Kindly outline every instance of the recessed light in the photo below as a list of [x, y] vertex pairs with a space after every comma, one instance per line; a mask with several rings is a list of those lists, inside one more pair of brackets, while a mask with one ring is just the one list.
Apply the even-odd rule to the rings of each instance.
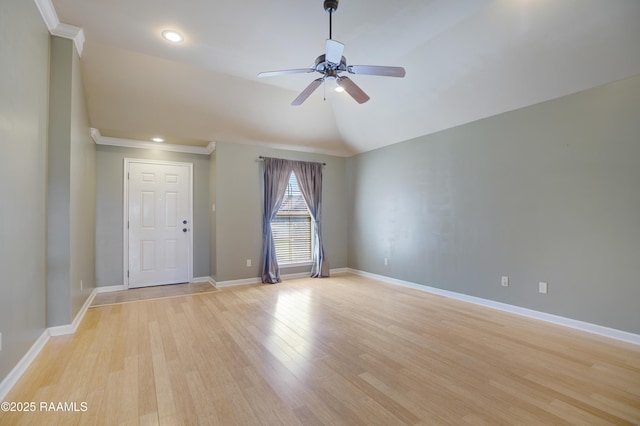
[[164, 142], [164, 139], [159, 137], [155, 137], [151, 139], [153, 140], [151, 141], [156, 142]]
[[162, 33], [162, 37], [171, 42], [176, 43], [180, 42], [184, 40], [184, 37], [179, 33], [173, 30], [164, 30]]
[[341, 86], [337, 86], [334, 90], [339, 93], [345, 92], [344, 91], [345, 89]]

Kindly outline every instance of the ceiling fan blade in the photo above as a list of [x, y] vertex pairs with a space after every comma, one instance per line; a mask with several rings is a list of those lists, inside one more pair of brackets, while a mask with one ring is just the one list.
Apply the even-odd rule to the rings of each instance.
[[403, 67], [380, 66], [358, 65], [352, 65], [347, 67], [348, 72], [355, 74], [372, 75], [394, 77], [405, 77], [406, 73]]
[[323, 78], [319, 78], [311, 82], [300, 94], [290, 105], [296, 106], [301, 105], [317, 88], [321, 85], [324, 80], [324, 76]]
[[338, 77], [337, 82], [338, 85], [344, 88], [346, 92], [350, 95], [360, 104], [367, 102], [370, 98], [364, 91], [351, 80], [347, 77]]
[[325, 59], [329, 62], [336, 64], [341, 64], [342, 55], [344, 48], [344, 44], [332, 39], [326, 39], [326, 50]]
[[306, 73], [310, 73], [314, 71], [314, 69], [312, 68], [304, 68], [302, 69], [294, 69], [284, 70], [272, 71], [262, 72], [258, 74], [259, 78], [276, 76], [283, 75], [291, 74]]

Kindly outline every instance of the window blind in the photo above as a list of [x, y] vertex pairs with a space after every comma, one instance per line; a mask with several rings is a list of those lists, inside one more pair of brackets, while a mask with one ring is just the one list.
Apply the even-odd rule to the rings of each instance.
[[311, 261], [312, 233], [312, 227], [311, 217], [299, 187], [295, 174], [291, 173], [288, 185], [283, 202], [275, 218], [271, 223], [272, 227], [272, 232], [276, 250], [277, 262], [282, 264], [309, 261]]

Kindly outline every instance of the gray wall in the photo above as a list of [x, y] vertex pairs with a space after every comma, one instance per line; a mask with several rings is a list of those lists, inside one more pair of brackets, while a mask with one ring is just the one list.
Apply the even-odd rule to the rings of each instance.
[[[348, 161], [349, 192], [353, 199], [349, 214], [349, 267], [571, 318], [640, 334], [640, 153], [640, 80], [639, 76], [352, 157]], [[538, 294], [538, 281], [549, 282], [549, 294]], [[500, 287], [500, 275], [510, 276], [510, 288]]]
[[131, 158], [193, 163], [193, 240], [194, 246], [193, 273], [194, 277], [206, 277], [210, 275], [209, 258], [209, 156], [108, 146], [97, 146], [96, 185], [96, 282], [98, 287], [107, 286], [123, 285], [123, 176], [124, 158]]
[[95, 286], [95, 145], [91, 138], [78, 55], [72, 40], [53, 36], [51, 40], [48, 151], [47, 264], [47, 308], [48, 326], [57, 326], [71, 323]]
[[71, 305], [71, 321], [76, 316], [96, 286], [95, 276], [96, 212], [96, 146], [90, 134], [90, 127], [81, 71], [80, 58], [71, 40], [66, 40], [72, 52], [71, 106], [70, 147], [70, 242], [71, 246], [70, 271]]
[[[326, 252], [331, 268], [342, 268], [347, 266], [347, 197], [345, 183], [346, 162], [345, 158], [316, 154], [272, 149], [258, 146], [218, 143], [216, 149], [215, 201], [216, 205], [216, 282], [258, 277], [260, 273], [262, 194], [262, 164], [258, 159], [260, 155], [296, 160], [326, 162], [323, 174], [323, 238]], [[283, 274], [309, 271], [310, 268], [282, 269]], [[246, 259], [252, 259], [252, 267], [246, 267]]]
[[0, 332], [2, 336], [2, 350], [0, 354], [0, 380], [1, 382], [43, 332], [46, 326], [46, 155], [48, 109], [49, 49], [49, 33], [33, 1], [1, 0], [0, 5], [0, 118], [0, 209], [0, 296]]
[[48, 188], [47, 201], [47, 307], [48, 326], [56, 326], [71, 323], [71, 282], [70, 201], [71, 193], [70, 176], [71, 149], [70, 138], [71, 116], [71, 85], [73, 61], [72, 41], [52, 36], [50, 54], [50, 95], [47, 173]]
[[208, 207], [209, 221], [209, 276], [215, 280], [216, 278], [216, 216], [213, 207], [215, 206], [216, 194], [216, 186], [215, 182], [216, 174], [216, 157], [215, 151], [210, 155], [209, 164], [209, 203]]

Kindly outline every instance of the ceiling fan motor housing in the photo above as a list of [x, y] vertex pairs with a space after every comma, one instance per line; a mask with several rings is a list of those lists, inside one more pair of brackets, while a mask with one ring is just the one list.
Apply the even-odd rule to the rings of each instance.
[[334, 64], [326, 60], [326, 56], [324, 54], [317, 57], [313, 68], [315, 71], [330, 77], [330, 76], [334, 76], [338, 73], [343, 71], [347, 71], [347, 67], [346, 58], [342, 55], [340, 64]]
[[339, 0], [325, 0], [324, 3], [324, 10], [331, 13], [336, 11], [338, 7]]

